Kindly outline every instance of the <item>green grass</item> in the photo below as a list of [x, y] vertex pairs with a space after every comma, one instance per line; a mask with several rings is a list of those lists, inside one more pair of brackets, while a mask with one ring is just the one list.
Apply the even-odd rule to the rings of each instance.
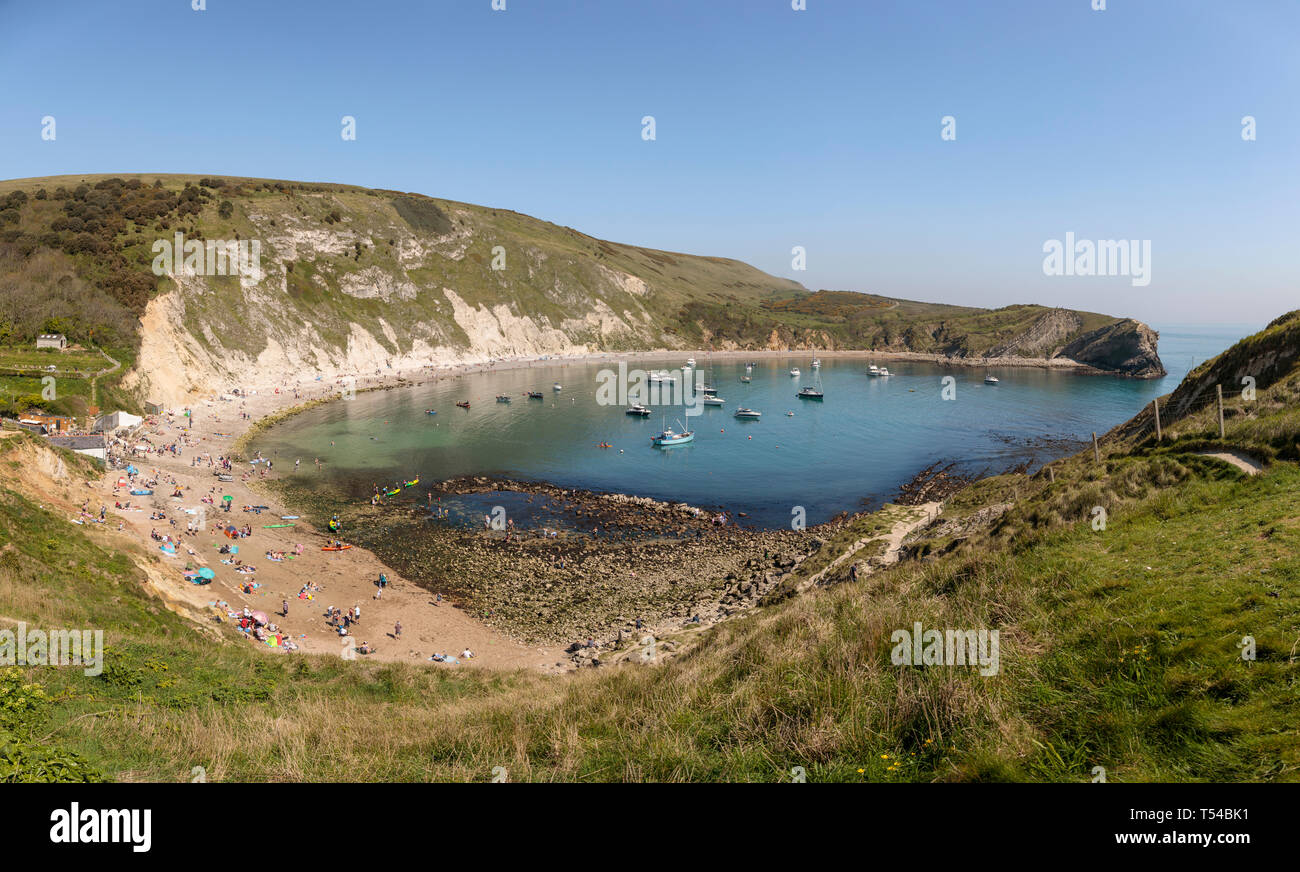
[[[48, 626], [106, 626], [112, 651], [105, 677], [88, 678], [75, 671], [27, 670], [22, 680], [40, 682], [52, 703], [40, 729], [38, 753], [76, 761], [108, 778], [183, 780], [200, 764], [212, 779], [488, 780], [493, 766], [506, 766], [513, 780], [789, 780], [792, 767], [803, 766], [811, 781], [1089, 780], [1093, 766], [1106, 767], [1108, 780], [1295, 780], [1297, 771], [1296, 710], [1300, 703], [1291, 651], [1300, 632], [1300, 511], [1294, 500], [1300, 469], [1287, 461], [1252, 479], [1197, 458], [1114, 454], [1103, 471], [1063, 462], [1055, 485], [1022, 478], [1021, 500], [985, 542], [931, 562], [910, 562], [866, 579], [795, 597], [706, 631], [693, 649], [657, 668], [631, 667], [561, 678], [349, 662], [330, 657], [263, 657], [216, 624], [217, 643], [146, 594], [128, 560], [12, 492], [0, 499], [0, 555], [0, 589], [10, 617]], [[1001, 632], [1001, 672], [988, 679], [962, 667], [900, 668], [889, 663], [890, 633], [916, 621], [928, 627], [994, 627]], [[1107, 529], [1094, 532], [1081, 505], [1095, 498], [1113, 500]], [[1256, 639], [1257, 660], [1242, 661], [1237, 644], [1244, 635]]]

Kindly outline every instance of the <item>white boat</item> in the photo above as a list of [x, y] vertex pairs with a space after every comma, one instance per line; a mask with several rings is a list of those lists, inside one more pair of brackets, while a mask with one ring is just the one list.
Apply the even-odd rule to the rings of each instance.
[[653, 383], [660, 382], [673, 382], [677, 381], [677, 376], [667, 370], [658, 370], [648, 372], [649, 381]]
[[887, 367], [880, 367], [878, 374], [879, 376], [884, 377], [890, 376], [891, 374]]
[[691, 357], [687, 361], [683, 368], [689, 368], [694, 367], [696, 364], [695, 358]]
[[562, 390], [562, 385], [557, 382], [553, 384], [553, 390], [558, 392]]
[[819, 359], [814, 358], [811, 365], [814, 369], [820, 368], [821, 364]]
[[880, 368], [875, 364], [871, 364], [868, 369], [868, 375], [874, 377], [879, 376], [880, 372]]
[[740, 380], [743, 383], [752, 383], [752, 378], [747, 375], [741, 377]]
[[650, 409], [640, 404], [635, 404], [626, 409], [626, 414], [641, 417], [648, 417], [651, 413]]
[[792, 377], [796, 378], [800, 376], [800, 370], [796, 367], [790, 368], [789, 375]]
[[702, 399], [703, 405], [708, 406], [721, 406], [725, 403], [724, 399], [720, 398], [715, 395], [705, 395]]
[[814, 384], [810, 386], [801, 386], [797, 393], [797, 397], [801, 399], [818, 400], [823, 400], [824, 396], [819, 369], [813, 369]]
[[995, 385], [999, 383], [999, 379], [996, 377], [991, 375], [987, 375], [984, 379], [984, 383], [987, 384]]
[[740, 418], [747, 418], [756, 419], [761, 417], [761, 412], [744, 407], [741, 407], [736, 410], [733, 417]]

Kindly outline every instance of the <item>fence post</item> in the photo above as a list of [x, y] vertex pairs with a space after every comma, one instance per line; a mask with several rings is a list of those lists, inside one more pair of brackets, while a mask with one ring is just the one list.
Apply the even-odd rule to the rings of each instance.
[[1156, 438], [1158, 442], [1162, 441], [1162, 437], [1160, 417], [1158, 402], [1158, 398], [1153, 399], [1153, 405], [1155, 425]]
[[1219, 434], [1220, 439], [1225, 439], [1225, 433], [1222, 388], [1221, 384], [1217, 384], [1216, 387]]
[[1100, 461], [1099, 449], [1097, 437], [1095, 432], [1092, 432], [1092, 440], [1093, 444], [1095, 461], [1099, 463]]

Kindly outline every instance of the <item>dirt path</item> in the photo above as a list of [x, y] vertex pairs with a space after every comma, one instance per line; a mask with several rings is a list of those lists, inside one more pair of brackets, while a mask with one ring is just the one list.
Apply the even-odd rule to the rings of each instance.
[[826, 576], [854, 557], [869, 543], [880, 541], [886, 542], [886, 548], [875, 565], [868, 568], [866, 574], [896, 563], [899, 558], [903, 542], [912, 532], [934, 520], [938, 515], [942, 505], [939, 500], [901, 508], [905, 514], [896, 522], [887, 534], [865, 537], [856, 541], [828, 565], [800, 584], [800, 590], [814, 587]]
[[1256, 475], [1263, 471], [1263, 464], [1257, 460], [1243, 453], [1231, 451], [1224, 451], [1220, 452], [1195, 452], [1200, 456], [1208, 457], [1225, 462], [1250, 475]]

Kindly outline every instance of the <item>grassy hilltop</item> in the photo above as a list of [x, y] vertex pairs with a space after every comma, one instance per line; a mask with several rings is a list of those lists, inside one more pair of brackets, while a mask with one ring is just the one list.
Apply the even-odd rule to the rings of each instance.
[[[0, 778], [17, 780], [102, 778], [184, 780], [200, 765], [211, 780], [488, 779], [503, 765], [512, 780], [790, 780], [793, 767], [804, 767], [809, 781], [1090, 780], [1100, 765], [1110, 781], [1296, 780], [1300, 769], [1295, 642], [1300, 630], [1300, 372], [1300, 319], [1295, 312], [1200, 367], [1162, 405], [1164, 440], [1157, 442], [1142, 416], [1106, 435], [1099, 464], [1088, 450], [1033, 476], [1007, 475], [976, 482], [949, 500], [937, 520], [908, 543], [908, 560], [853, 583], [844, 564], [826, 587], [787, 597], [705, 631], [678, 635], [681, 653], [658, 665], [607, 666], [561, 677], [355, 662], [330, 657], [262, 655], [219, 624], [190, 622], [149, 593], [135, 555], [117, 553], [107, 532], [68, 524], [57, 507], [77, 497], [78, 460], [37, 506], [28, 495], [43, 446], [24, 434], [0, 443], [0, 592], [8, 619], [46, 627], [107, 627], [110, 654], [102, 677], [50, 669], [0, 670]], [[891, 633], [916, 622], [928, 628], [991, 628], [1001, 632], [1000, 673], [989, 678], [965, 667], [901, 668], [890, 663]], [[1256, 395], [1226, 389], [1226, 439], [1218, 438], [1217, 416], [1202, 402], [1207, 384], [1240, 385], [1243, 376], [1255, 378]], [[1204, 453], [1230, 449], [1267, 463], [1258, 476]], [[1239, 656], [1246, 636], [1255, 640], [1255, 660]], [[1093, 527], [1096, 505], [1108, 515], [1104, 530]]]
[[[1142, 324], [1110, 316], [1033, 306], [1012, 306], [994, 311], [908, 302], [847, 292], [809, 292], [797, 282], [771, 276], [737, 260], [666, 252], [602, 240], [519, 213], [394, 191], [272, 180], [147, 174], [70, 176], [0, 182], [0, 372], [11, 354], [43, 332], [61, 332], [85, 346], [104, 347], [126, 363], [116, 376], [137, 396], [178, 398], [244, 381], [278, 382], [286, 371], [328, 373], [506, 355], [670, 348], [874, 348], [955, 356], [1069, 357], [1109, 370], [1144, 376], [1161, 373], [1153, 335]], [[155, 276], [155, 241], [172, 242], [178, 232], [188, 241], [255, 241], [261, 245], [261, 276]]]

